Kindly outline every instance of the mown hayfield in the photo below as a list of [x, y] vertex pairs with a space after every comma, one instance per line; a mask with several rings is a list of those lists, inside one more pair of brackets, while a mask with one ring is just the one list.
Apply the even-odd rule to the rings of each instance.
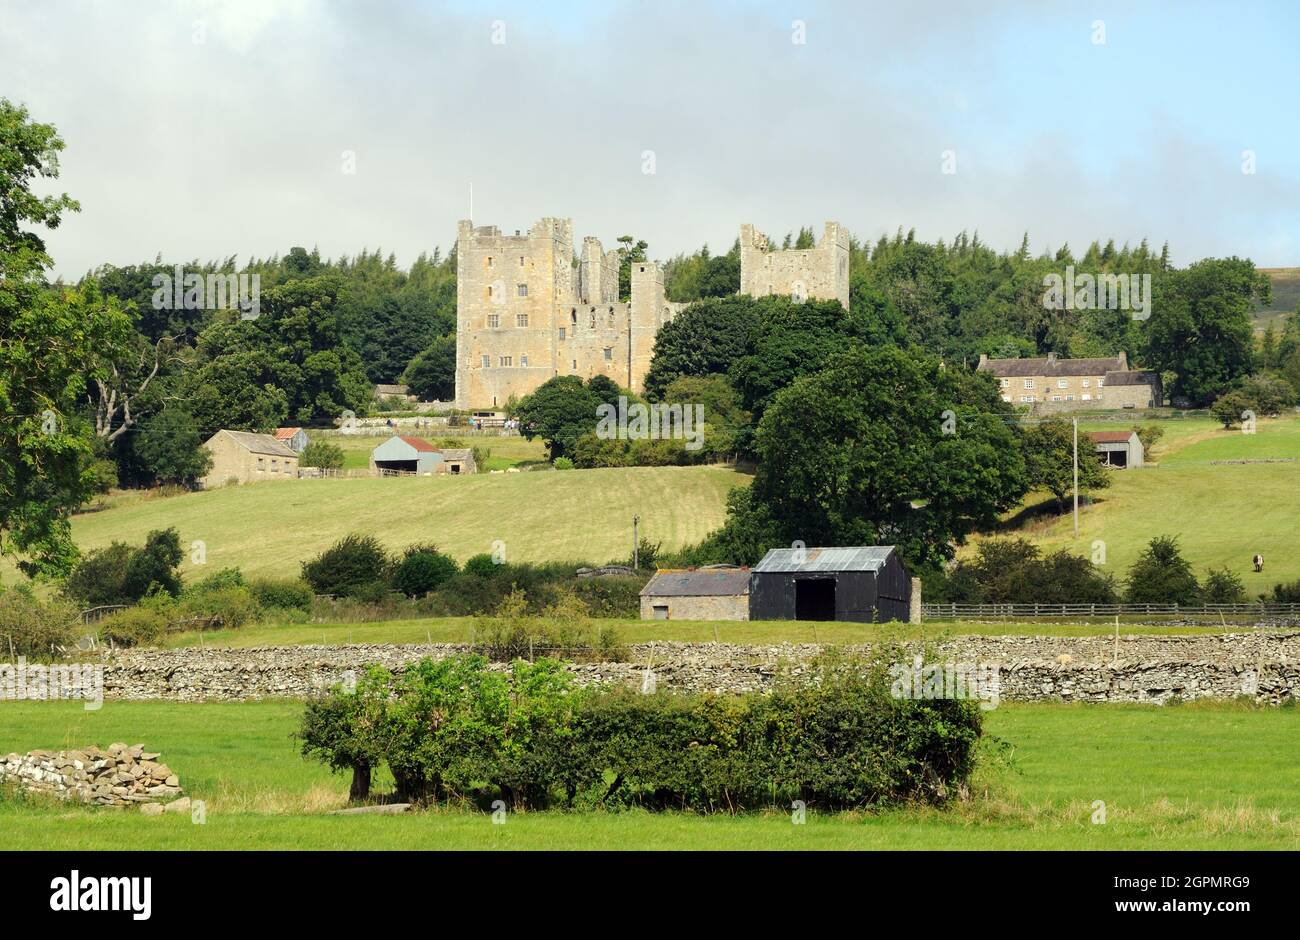
[[[502, 826], [474, 810], [435, 810], [394, 817], [337, 817], [326, 813], [345, 804], [347, 780], [299, 757], [292, 736], [303, 706], [294, 702], [212, 703], [109, 702], [98, 712], [87, 712], [77, 703], [0, 703], [0, 749], [58, 748], [120, 740], [160, 750], [191, 796], [207, 803], [207, 823], [198, 826], [182, 815], [148, 819], [138, 813], [0, 800], [0, 826], [7, 848], [53, 850], [114, 849], [126, 844], [142, 849], [1250, 849], [1300, 849], [1300, 769], [1295, 742], [1300, 739], [1300, 711], [1223, 702], [1164, 706], [1004, 705], [986, 714], [987, 732], [1010, 745], [1010, 764], [986, 762], [968, 798], [945, 807], [831, 814], [810, 811], [802, 827], [778, 810], [737, 815], [536, 812], [510, 815]], [[1105, 802], [1105, 824], [1093, 824], [1096, 800]]]
[[[109, 509], [77, 515], [73, 523], [74, 539], [84, 552], [117, 540], [140, 544], [149, 530], [177, 527], [183, 546], [202, 540], [206, 550], [205, 573], [236, 565], [247, 575], [297, 576], [300, 562], [320, 552], [347, 532], [375, 534], [395, 550], [416, 542], [433, 542], [462, 562], [474, 554], [492, 551], [494, 541], [504, 541], [507, 560], [521, 562], [568, 560], [600, 563], [631, 556], [633, 515], [640, 515], [640, 533], [670, 550], [701, 539], [724, 521], [726, 493], [749, 478], [722, 467], [658, 467], [433, 477], [330, 479], [259, 483], [155, 499], [125, 500]], [[191, 579], [200, 573], [187, 556], [183, 570]]]
[[[1112, 486], [1093, 494], [1093, 503], [1081, 507], [1079, 536], [1075, 539], [1070, 513], [1060, 514], [1044, 505], [1051, 497], [1030, 498], [1029, 503], [1050, 511], [1022, 513], [1023, 524], [998, 534], [1023, 535], [1048, 550], [1064, 548], [1092, 558], [1096, 541], [1104, 542], [1107, 568], [1121, 577], [1154, 535], [1175, 535], [1199, 578], [1210, 567], [1226, 567], [1244, 579], [1249, 597], [1270, 591], [1274, 584], [1300, 579], [1300, 417], [1292, 416], [1258, 421], [1256, 434], [1243, 434], [1240, 429], [1227, 431], [1209, 420], [1166, 421], [1167, 437], [1154, 449], [1157, 466], [1112, 472]], [[1255, 574], [1250, 560], [1257, 551], [1265, 557], [1265, 572]], [[1215, 463], [1219, 461], [1281, 459], [1292, 462], [1258, 463]]]

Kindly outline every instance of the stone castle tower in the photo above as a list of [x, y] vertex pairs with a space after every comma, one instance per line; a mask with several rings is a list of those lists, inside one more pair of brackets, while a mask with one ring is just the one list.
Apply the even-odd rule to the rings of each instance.
[[[502, 408], [511, 396], [522, 397], [556, 375], [577, 375], [586, 379], [602, 373], [622, 386], [640, 392], [652, 358], [657, 331], [687, 304], [666, 301], [662, 266], [650, 261], [632, 263], [630, 302], [619, 302], [618, 290], [619, 252], [604, 250], [598, 238], [586, 237], [575, 259], [572, 220], [544, 217], [524, 234], [503, 235], [496, 226], [475, 227], [468, 219], [459, 222], [457, 248], [457, 335], [456, 408]], [[786, 293], [799, 299], [836, 299], [848, 307], [848, 233], [839, 223], [827, 223], [824, 237], [814, 250], [773, 251], [752, 225], [741, 226], [741, 292], [757, 296]]]

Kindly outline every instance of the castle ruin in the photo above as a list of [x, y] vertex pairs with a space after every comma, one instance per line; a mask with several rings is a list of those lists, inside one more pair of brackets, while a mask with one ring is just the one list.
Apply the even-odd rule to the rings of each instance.
[[[666, 300], [663, 269], [657, 261], [632, 262], [630, 301], [619, 301], [619, 251], [605, 251], [597, 237], [584, 237], [580, 254], [575, 258], [572, 220], [548, 217], [538, 221], [524, 234], [503, 235], [496, 226], [475, 227], [468, 219], [459, 222], [457, 249], [457, 335], [456, 408], [501, 408], [512, 395], [521, 398], [556, 375], [606, 376], [624, 387], [640, 393], [653, 355], [656, 335], [686, 304]], [[785, 295], [798, 299], [835, 299], [848, 309], [848, 232], [842, 225], [828, 221], [822, 240], [812, 249], [772, 250], [766, 237], [747, 224], [741, 228], [741, 293], [753, 296]]]

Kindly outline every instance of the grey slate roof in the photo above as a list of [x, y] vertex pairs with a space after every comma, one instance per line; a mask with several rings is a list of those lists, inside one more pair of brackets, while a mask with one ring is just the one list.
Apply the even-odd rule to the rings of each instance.
[[[878, 571], [882, 569], [894, 551], [894, 546], [858, 546], [854, 547], [842, 547], [791, 549], [771, 549], [752, 570], [759, 572]], [[795, 561], [796, 550], [803, 553], [803, 562]]]
[[989, 372], [998, 377], [1058, 377], [1107, 375], [1121, 369], [1120, 357], [1067, 359], [1059, 358], [1052, 364], [1046, 356], [1037, 358], [989, 359], [978, 366], [977, 371]]
[[640, 596], [659, 597], [716, 596], [747, 595], [749, 591], [749, 581], [750, 573], [748, 569], [709, 569], [705, 570], [671, 570], [658, 572], [640, 592]]
[[1104, 383], [1106, 387], [1147, 385], [1154, 386], [1159, 379], [1155, 372], [1133, 370], [1135, 371], [1119, 371], [1107, 372], [1104, 378]]
[[252, 453], [274, 456], [297, 458], [299, 455], [284, 443], [277, 440], [271, 435], [228, 430], [223, 433], [228, 434], [242, 447]]

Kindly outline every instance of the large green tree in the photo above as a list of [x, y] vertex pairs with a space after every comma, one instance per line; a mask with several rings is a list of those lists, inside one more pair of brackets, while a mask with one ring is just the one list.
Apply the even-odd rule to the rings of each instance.
[[[786, 545], [797, 539], [807, 545], [896, 544], [913, 564], [937, 563], [949, 558], [971, 532], [995, 523], [1000, 513], [1016, 505], [1028, 486], [1016, 429], [991, 380], [959, 370], [946, 369], [936, 359], [890, 347], [852, 348], [833, 357], [821, 371], [800, 377], [773, 397], [755, 436], [760, 463], [752, 486], [749, 510], [770, 520], [772, 534]], [[753, 519], [736, 519], [735, 526], [746, 531], [764, 531]]]
[[435, 338], [428, 347], [413, 358], [401, 376], [402, 382], [408, 385], [411, 393], [426, 401], [450, 401], [455, 396], [456, 362], [456, 338], [453, 332]]
[[69, 526], [69, 515], [95, 491], [93, 431], [80, 413], [93, 365], [104, 352], [126, 344], [130, 335], [129, 317], [91, 285], [78, 290], [52, 291], [45, 277], [51, 262], [41, 236], [27, 226], [58, 227], [64, 213], [79, 209], [67, 194], [39, 196], [31, 190], [36, 178], [58, 178], [58, 154], [65, 146], [53, 126], [32, 122], [26, 109], [0, 98], [0, 553], [15, 556], [22, 571], [32, 577], [65, 574], [77, 557]]
[[1271, 286], [1267, 276], [1257, 271], [1250, 260], [1234, 258], [1207, 259], [1194, 263], [1185, 270], [1171, 271], [1156, 285], [1153, 310], [1146, 330], [1146, 363], [1154, 368], [1175, 372], [1172, 395], [1186, 398], [1192, 406], [1205, 406], [1239, 379], [1251, 372], [1253, 364], [1252, 309], [1271, 300]]
[[[1031, 486], [1047, 489], [1062, 507], [1073, 491], [1074, 479], [1074, 430], [1071, 422], [1062, 417], [1053, 417], [1027, 429], [1022, 440], [1026, 466]], [[1078, 446], [1079, 490], [1083, 491], [1105, 488], [1110, 485], [1110, 476], [1102, 465], [1089, 436], [1081, 431]]]

